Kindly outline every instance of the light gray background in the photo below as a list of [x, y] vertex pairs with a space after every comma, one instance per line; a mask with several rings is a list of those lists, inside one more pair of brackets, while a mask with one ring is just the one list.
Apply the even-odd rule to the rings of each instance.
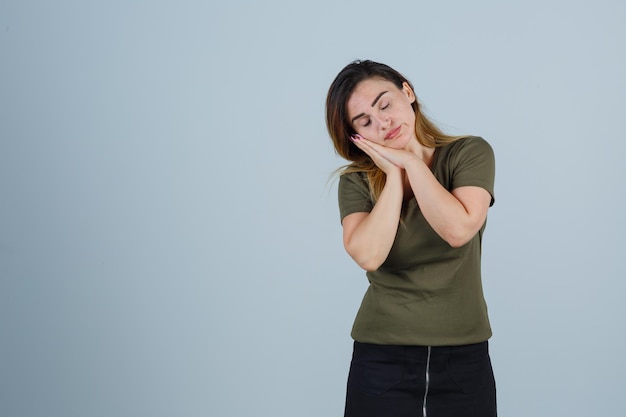
[[314, 1], [214, 2], [191, 1], [1, 1], [0, 11], [0, 417], [173, 416], [342, 416], [345, 381], [351, 353], [350, 327], [366, 285], [364, 275], [343, 252], [332, 170], [344, 163], [335, 156], [324, 126], [323, 109], [326, 90], [337, 72], [352, 59], [369, 58], [390, 64], [411, 79], [430, 116], [449, 132], [481, 135], [491, 142], [497, 155], [496, 203], [490, 212], [484, 248], [484, 283], [494, 331], [491, 347], [498, 387], [501, 416], [624, 416], [624, 302], [624, 178], [626, 70], [626, 3], [620, 1]]

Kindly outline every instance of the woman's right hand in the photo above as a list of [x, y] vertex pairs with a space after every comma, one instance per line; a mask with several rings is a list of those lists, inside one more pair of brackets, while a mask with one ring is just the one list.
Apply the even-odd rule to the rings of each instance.
[[342, 220], [344, 246], [349, 255], [354, 259], [359, 266], [368, 271], [377, 270], [387, 258], [397, 234], [404, 192], [403, 188], [403, 176], [404, 170], [383, 156], [365, 139], [359, 136], [352, 139], [355, 145], [364, 151], [372, 160], [387, 176], [384, 187], [371, 212], [356, 212], [348, 215]]
[[356, 134], [351, 137], [352, 142], [360, 149], [368, 155], [376, 165], [379, 168], [385, 173], [388, 177], [397, 174], [402, 174], [402, 168], [396, 165], [392, 162], [384, 157], [371, 146], [365, 138], [358, 134]]

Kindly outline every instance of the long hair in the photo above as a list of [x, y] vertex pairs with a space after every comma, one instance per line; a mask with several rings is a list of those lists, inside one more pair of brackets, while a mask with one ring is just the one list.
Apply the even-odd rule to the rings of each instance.
[[[356, 86], [362, 81], [373, 78], [381, 78], [394, 84], [398, 89], [402, 89], [405, 81], [414, 92], [412, 84], [400, 73], [387, 65], [367, 60], [358, 60], [349, 64], [341, 70], [332, 83], [329, 89], [326, 100], [326, 123], [328, 131], [338, 155], [352, 163], [340, 169], [342, 175], [351, 172], [366, 172], [372, 201], [376, 201], [380, 195], [385, 184], [386, 178], [384, 172], [377, 167], [368, 155], [363, 152], [350, 140], [350, 136], [356, 133], [348, 119], [347, 108], [347, 103]], [[424, 146], [433, 148], [443, 146], [462, 137], [445, 134], [421, 112], [417, 98], [411, 105], [416, 115], [415, 130], [417, 140]]]

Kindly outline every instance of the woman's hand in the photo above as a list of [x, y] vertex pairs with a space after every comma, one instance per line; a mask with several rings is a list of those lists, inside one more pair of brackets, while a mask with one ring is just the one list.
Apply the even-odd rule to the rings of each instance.
[[365, 152], [380, 169], [388, 176], [392, 175], [395, 173], [401, 173], [402, 168], [384, 156], [378, 149], [374, 147], [374, 143], [357, 134], [350, 137], [358, 148]]
[[376, 165], [388, 175], [390, 174], [387, 170], [392, 171], [394, 167], [401, 169], [405, 169], [409, 165], [416, 162], [419, 158], [414, 153], [404, 150], [395, 149], [380, 145], [362, 137], [359, 135], [354, 135], [352, 138], [353, 142], [371, 158]]
[[371, 212], [356, 212], [348, 215], [342, 220], [344, 245], [347, 252], [361, 267], [368, 271], [372, 271], [378, 269], [388, 256], [396, 236], [399, 223], [404, 191], [404, 174], [403, 169], [385, 157], [374, 147], [372, 142], [355, 135], [352, 139], [356, 146], [367, 154], [372, 160], [386, 175], [385, 185]]

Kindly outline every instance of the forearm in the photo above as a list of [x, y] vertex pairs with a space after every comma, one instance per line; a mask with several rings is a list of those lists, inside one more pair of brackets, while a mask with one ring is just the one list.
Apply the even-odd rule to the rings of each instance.
[[466, 206], [454, 195], [442, 186], [425, 163], [419, 160], [405, 168], [411, 186], [422, 213], [429, 224], [441, 238], [454, 247], [462, 246], [470, 240], [477, 232], [484, 222], [486, 214], [486, 206], [483, 213], [482, 206], [474, 210], [477, 205], [470, 205]]
[[358, 265], [367, 270], [376, 270], [384, 262], [388, 255], [395, 239], [399, 223], [403, 197], [403, 189], [401, 171], [398, 171], [397, 175], [387, 176], [387, 181], [373, 209], [344, 235], [344, 245], [348, 253]]

